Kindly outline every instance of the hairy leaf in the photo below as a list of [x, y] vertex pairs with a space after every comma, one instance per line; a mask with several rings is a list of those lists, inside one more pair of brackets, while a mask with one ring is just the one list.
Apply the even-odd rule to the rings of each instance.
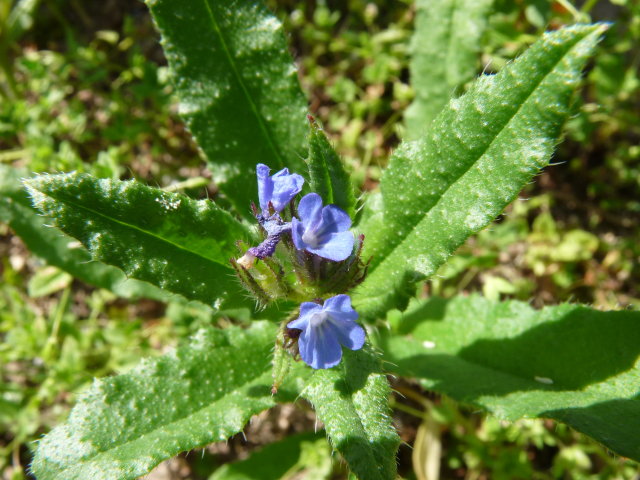
[[520, 190], [549, 160], [569, 110], [572, 94], [580, 78], [580, 72], [605, 28], [601, 25], [579, 25], [546, 34], [523, 55], [496, 75], [481, 77], [464, 96], [451, 101], [434, 122], [428, 136], [423, 140], [404, 143], [394, 154], [382, 179], [383, 209], [382, 228], [364, 232], [367, 236], [365, 255], [373, 255], [370, 276], [357, 290], [354, 300], [359, 312], [368, 317], [382, 314], [405, 300], [411, 282], [430, 276], [471, 235], [486, 226], [515, 198]]
[[206, 155], [215, 181], [241, 214], [250, 216], [249, 203], [257, 199], [257, 185], [255, 181], [255, 165], [263, 162], [276, 171], [286, 166], [298, 174], [304, 170], [307, 101], [299, 86], [297, 71], [288, 52], [281, 24], [260, 2], [241, 0], [231, 2], [208, 0], [146, 0], [162, 36], [162, 42], [180, 101], [180, 111], [197, 142]]
[[[161, 461], [183, 451], [226, 439], [241, 430], [251, 416], [274, 405], [276, 400], [270, 393], [271, 376], [270, 359], [276, 327], [265, 322], [255, 322], [249, 330], [233, 327], [225, 330], [209, 329], [200, 331], [191, 343], [157, 359], [145, 361], [129, 373], [96, 381], [82, 396], [65, 424], [57, 427], [39, 442], [32, 468], [38, 480], [118, 480], [134, 479], [146, 473]], [[279, 396], [294, 398], [299, 385], [291, 383], [280, 388]]]
[[603, 312], [582, 306], [565, 304], [536, 311], [527, 304], [515, 301], [492, 302], [478, 296], [458, 297], [449, 301], [435, 298], [415, 304], [394, 323], [395, 334], [383, 334], [380, 343], [391, 370], [399, 375], [418, 378], [425, 387], [448, 395], [459, 401], [482, 407], [501, 418], [510, 420], [535, 417], [551, 418], [564, 422], [595, 439], [620, 455], [640, 461], [640, 396], [638, 390], [640, 379], [640, 312], [625, 311]]
[[473, 77], [477, 71], [478, 55], [480, 48], [480, 41], [493, 0], [417, 0], [416, 5], [415, 31], [411, 44], [411, 82], [416, 96], [405, 115], [407, 130], [406, 140], [418, 139], [426, 133], [431, 122], [454, 94], [458, 88]]
[[352, 219], [355, 212], [355, 198], [352, 186], [348, 175], [344, 168], [342, 161], [330, 143], [321, 127], [312, 120], [309, 136], [309, 155], [307, 161], [309, 172], [311, 191], [317, 193], [322, 197], [324, 204], [334, 204], [346, 211]]
[[48, 264], [59, 268], [88, 284], [107, 289], [124, 298], [150, 298], [158, 300], [167, 300], [170, 295], [149, 283], [127, 278], [120, 269], [92, 260], [87, 250], [78, 242], [57, 229], [49, 226], [54, 222], [50, 219], [37, 213], [22, 186], [21, 180], [27, 173], [0, 164], [0, 221], [6, 222], [23, 241], [32, 253], [44, 260]]
[[319, 418], [324, 422], [327, 433], [334, 447], [341, 453], [348, 463], [350, 468], [360, 480], [392, 480], [396, 478], [396, 453], [399, 443], [399, 439], [391, 423], [388, 404], [389, 387], [386, 377], [382, 372], [379, 358], [367, 349], [353, 352], [345, 349], [343, 361], [335, 368], [315, 371], [301, 395], [312, 403]]
[[66, 233], [78, 239], [89, 251], [94, 259], [119, 267], [130, 277], [149, 282], [171, 292], [211, 305], [233, 307], [250, 305], [236, 282], [228, 259], [237, 253], [234, 241], [249, 237], [245, 227], [210, 201], [196, 201], [182, 195], [169, 193], [132, 181], [117, 181], [95, 178], [85, 174], [72, 173], [61, 175], [43, 175], [25, 181], [37, 208], [54, 219], [56, 225]]

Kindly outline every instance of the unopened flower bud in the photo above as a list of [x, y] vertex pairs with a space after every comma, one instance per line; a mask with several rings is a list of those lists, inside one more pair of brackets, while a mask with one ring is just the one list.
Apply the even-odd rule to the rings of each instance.
[[243, 268], [248, 269], [252, 268], [255, 264], [256, 256], [255, 256], [249, 252], [246, 252], [242, 257], [237, 260], [237, 264], [241, 265]]

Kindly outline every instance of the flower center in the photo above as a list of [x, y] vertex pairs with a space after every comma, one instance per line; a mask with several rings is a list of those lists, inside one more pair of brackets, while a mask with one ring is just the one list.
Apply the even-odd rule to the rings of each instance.
[[315, 232], [311, 228], [307, 228], [302, 236], [302, 241], [313, 248], [317, 248], [318, 246], [319, 241], [318, 237]]
[[314, 314], [311, 317], [309, 323], [311, 327], [317, 327], [324, 323], [328, 316], [327, 312], [322, 311]]

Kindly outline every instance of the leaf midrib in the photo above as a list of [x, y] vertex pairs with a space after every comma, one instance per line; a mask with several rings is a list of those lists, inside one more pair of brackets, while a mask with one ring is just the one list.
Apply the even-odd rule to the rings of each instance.
[[155, 239], [168, 244], [182, 251], [186, 252], [209, 262], [211, 262], [226, 268], [231, 271], [231, 268], [224, 263], [209, 257], [207, 257], [196, 251], [190, 250], [163, 237], [157, 235], [150, 231], [141, 228], [135, 225], [127, 223], [86, 206], [75, 202], [68, 198], [61, 199], [44, 192], [41, 190], [37, 190], [42, 194], [48, 197], [54, 201], [64, 203], [93, 214], [113, 223], [129, 228], [147, 235]]
[[[368, 445], [374, 440], [370, 437], [369, 433], [365, 427], [360, 414], [351, 395], [350, 394], [349, 400], [345, 400], [351, 413], [357, 418], [357, 425], [360, 435], [365, 439]], [[373, 465], [375, 465], [375, 456], [372, 448], [366, 448], [367, 457], [373, 460]], [[315, 385], [313, 389], [318, 389], [320, 385]], [[325, 421], [325, 430], [329, 431]], [[346, 444], [348, 442], [345, 440], [342, 441]], [[304, 391], [302, 395], [304, 398]], [[309, 398], [306, 399], [310, 400]]]
[[376, 476], [382, 480], [384, 480], [384, 477], [380, 476], [380, 464], [376, 463], [376, 453], [371, 445], [374, 440], [374, 436], [371, 435], [365, 425], [362, 421], [362, 417], [357, 407], [356, 406], [356, 402], [352, 400], [349, 402], [350, 408], [354, 410], [360, 427], [362, 431], [367, 442], [369, 448], [366, 449], [367, 457], [372, 460], [371, 464], [376, 466], [377, 468], [371, 470], [376, 471]]
[[[354, 413], [357, 418], [358, 422], [357, 426], [362, 436], [367, 442], [368, 448], [365, 449], [367, 457], [371, 465], [377, 465], [376, 460], [375, 454], [373, 450], [370, 445], [373, 440], [369, 435], [363, 423], [360, 415], [357, 409], [353, 400], [350, 400], [348, 403], [349, 409]], [[376, 472], [376, 476], [382, 480], [384, 478], [379, 476], [379, 469], [372, 469], [372, 471]], [[340, 446], [348, 445], [348, 439], [346, 439], [341, 442]], [[325, 430], [327, 429], [326, 422], [325, 424]]]
[[170, 427], [175, 424], [185, 421], [201, 412], [210, 408], [214, 408], [217, 404], [223, 402], [229, 395], [236, 394], [241, 391], [246, 387], [256, 384], [266, 376], [267, 377], [266, 388], [268, 388], [269, 382], [269, 373], [266, 369], [260, 375], [238, 385], [234, 389], [215, 399], [216, 401], [190, 412], [185, 416], [174, 419], [168, 423], [164, 423], [141, 434], [135, 438], [126, 441], [122, 443], [113, 444], [107, 449], [97, 451], [90, 456], [79, 459], [78, 464], [73, 466], [62, 469], [60, 473], [71, 471], [75, 468], [81, 471], [86, 464], [91, 464], [98, 458], [102, 456], [107, 456], [114, 451], [122, 448], [129, 444], [141, 441], [146, 436], [151, 435], [160, 430]]
[[484, 156], [505, 129], [518, 114], [534, 93], [545, 80], [554, 72], [556, 67], [575, 47], [575, 46], [594, 32], [591, 32], [580, 38], [568, 48], [564, 54], [560, 55], [553, 65], [548, 71], [534, 86], [526, 95], [526, 97], [514, 112], [505, 122], [497, 133], [472, 163], [451, 182], [442, 193], [436, 203], [431, 206], [418, 221], [413, 224], [408, 232], [403, 239], [386, 254], [384, 259], [373, 268], [371, 273], [377, 271], [381, 266], [386, 264], [395, 252], [405, 244], [419, 226], [442, 201], [451, 188], [459, 182]]
[[259, 112], [257, 106], [250, 95], [247, 87], [236, 65], [234, 56], [231, 53], [226, 40], [211, 8], [208, 0], [202, 0], [208, 13], [213, 27], [220, 41], [222, 48], [232, 72], [257, 120], [260, 129], [269, 146], [279, 163], [279, 167], [285, 166], [284, 160], [276, 147], [262, 116]]

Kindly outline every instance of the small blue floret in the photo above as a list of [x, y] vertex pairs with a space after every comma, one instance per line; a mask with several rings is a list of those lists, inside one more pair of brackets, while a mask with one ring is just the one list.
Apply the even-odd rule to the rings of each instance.
[[270, 168], [263, 164], [258, 164], [256, 168], [258, 183], [259, 201], [262, 212], [268, 216], [268, 210], [270, 201], [276, 213], [282, 211], [285, 207], [301, 190], [304, 183], [303, 177], [298, 174], [290, 174], [286, 167], [272, 176], [269, 176]]
[[303, 361], [315, 369], [323, 369], [330, 368], [338, 364], [342, 357], [342, 345], [354, 351], [363, 347], [365, 339], [365, 330], [354, 321], [358, 318], [358, 313], [352, 308], [350, 296], [344, 294], [340, 294], [326, 300], [322, 306], [311, 302], [305, 302], [300, 305], [300, 318], [288, 323], [287, 328], [302, 330], [298, 342], [300, 355]]
[[292, 237], [295, 247], [299, 250], [304, 250], [330, 260], [337, 261], [343, 260], [351, 255], [354, 243], [354, 235], [348, 230], [351, 226], [351, 220], [348, 214], [334, 204], [323, 207], [321, 198], [318, 194], [310, 193], [303, 197], [299, 202], [298, 209], [300, 220], [294, 217], [292, 221]]

